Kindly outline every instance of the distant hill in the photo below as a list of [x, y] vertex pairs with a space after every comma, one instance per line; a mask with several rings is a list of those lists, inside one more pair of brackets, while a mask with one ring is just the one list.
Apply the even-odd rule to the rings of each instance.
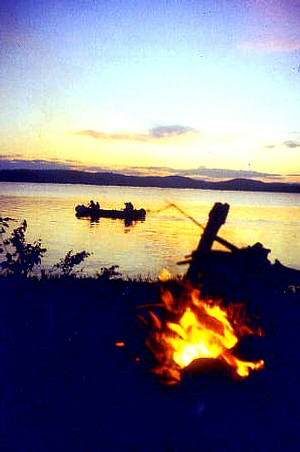
[[211, 182], [202, 180], [198, 180], [187, 177], [172, 175], [174, 176], [131, 176], [108, 172], [100, 172], [94, 173], [82, 171], [70, 170], [39, 170], [17, 169], [15, 170], [0, 170], [0, 181], [11, 182], [32, 182], [36, 183], [79, 184], [114, 186], [156, 187], [165, 188], [188, 188], [218, 190], [222, 190], [266, 192], [300, 193], [300, 184], [292, 183], [278, 183], [272, 182], [266, 183], [261, 181], [245, 179], [235, 179], [218, 182]]

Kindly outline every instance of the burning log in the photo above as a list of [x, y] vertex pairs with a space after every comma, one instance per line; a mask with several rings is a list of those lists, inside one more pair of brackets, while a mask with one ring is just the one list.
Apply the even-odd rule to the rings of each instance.
[[147, 344], [155, 356], [158, 364], [154, 371], [158, 375], [168, 384], [177, 384], [181, 379], [183, 370], [193, 362], [199, 360], [206, 362], [210, 359], [216, 360], [231, 368], [234, 375], [240, 378], [245, 378], [254, 370], [258, 370], [264, 368], [264, 361], [245, 361], [236, 357], [233, 350], [242, 336], [249, 334], [262, 335], [261, 330], [250, 327], [247, 322], [245, 316], [241, 316], [241, 305], [235, 305], [225, 308], [220, 301], [203, 299], [199, 290], [194, 288], [189, 284], [185, 282], [182, 298], [177, 298], [168, 290], [163, 290], [161, 298], [165, 306], [166, 316], [164, 320], [151, 311], [150, 316], [153, 332], [149, 338]]
[[[251, 334], [261, 335], [261, 330], [249, 326], [249, 322], [239, 315], [241, 305], [231, 304], [226, 307], [224, 301], [203, 295], [204, 282], [208, 274], [213, 273], [218, 267], [222, 270], [227, 268], [228, 257], [236, 264], [241, 259], [247, 261], [250, 266], [256, 261], [260, 261], [265, 264], [269, 250], [264, 249], [260, 243], [241, 251], [234, 245], [217, 235], [220, 228], [225, 222], [229, 211], [229, 204], [216, 203], [210, 212], [208, 222], [199, 242], [197, 250], [192, 253], [191, 258], [181, 263], [190, 265], [180, 291], [175, 295], [176, 290], [162, 290], [161, 300], [164, 306], [165, 311], [161, 318], [152, 311], [148, 315], [154, 332], [148, 340], [148, 345], [154, 354], [158, 362], [155, 373], [162, 377], [169, 384], [175, 384], [180, 381], [183, 370], [195, 361], [207, 362], [207, 360], [216, 360], [231, 368], [234, 375], [243, 378], [247, 377], [251, 371], [262, 369], [265, 361], [245, 361], [235, 357], [234, 350], [239, 341], [244, 335]], [[213, 252], [211, 248], [215, 240], [225, 246], [230, 252]], [[214, 283], [216, 278], [214, 274]]]
[[[216, 203], [210, 212], [208, 222], [200, 240], [197, 249], [180, 264], [191, 264], [183, 281], [171, 285], [166, 282], [162, 283], [161, 303], [156, 304], [161, 316], [152, 310], [147, 313], [152, 332], [147, 342], [157, 361], [157, 366], [153, 371], [169, 384], [176, 384], [181, 380], [183, 371], [193, 363], [193, 367], [206, 367], [209, 361], [222, 363], [229, 367], [234, 375], [240, 378], [248, 377], [251, 372], [264, 368], [264, 360], [244, 361], [236, 356], [237, 346], [246, 343], [240, 340], [247, 334], [262, 336], [262, 329], [253, 326], [254, 318], [250, 321], [240, 315], [241, 311], [245, 312], [244, 305], [237, 304], [240, 300], [249, 303], [250, 312], [256, 316], [256, 306], [269, 295], [274, 288], [288, 287], [288, 283], [300, 284], [300, 272], [283, 266], [278, 261], [273, 265], [268, 259], [269, 250], [259, 243], [243, 248], [239, 248], [217, 235], [220, 228], [225, 222], [229, 211], [229, 204]], [[212, 251], [213, 241], [217, 241], [226, 247], [228, 251]], [[268, 312], [268, 303], [264, 303], [264, 311]], [[199, 223], [193, 220], [197, 225], [202, 227]]]

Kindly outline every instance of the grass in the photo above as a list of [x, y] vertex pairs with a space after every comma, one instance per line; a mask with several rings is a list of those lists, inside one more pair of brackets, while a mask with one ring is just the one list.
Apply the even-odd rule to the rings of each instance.
[[[21, 452], [86, 451], [122, 452], [265, 451], [298, 451], [300, 441], [299, 390], [300, 367], [299, 360], [300, 296], [298, 288], [287, 290], [286, 280], [273, 277], [281, 273], [270, 272], [251, 266], [249, 273], [230, 260], [216, 268], [217, 261], [205, 262], [207, 293], [211, 291], [229, 301], [245, 301], [251, 312], [258, 316], [267, 334], [258, 341], [249, 340], [243, 347], [250, 359], [265, 358], [267, 368], [244, 381], [233, 380], [218, 368], [199, 373], [199, 367], [195, 365], [186, 370], [181, 386], [164, 387], [151, 372], [154, 363], [152, 356], [144, 345], [148, 333], [138, 316], [160, 300], [161, 283], [148, 278], [124, 279], [118, 274], [117, 267], [103, 268], [95, 278], [71, 273], [86, 254], [69, 252], [59, 263], [58, 274], [41, 272], [39, 277], [30, 276], [31, 265], [39, 265], [43, 254], [40, 242], [28, 244], [25, 239], [26, 224], [22, 224], [4, 244], [14, 246], [6, 266], [8, 276], [0, 276], [0, 387], [2, 391], [0, 406], [0, 450]], [[180, 293], [181, 283], [175, 279], [162, 284]], [[2, 219], [2, 236], [6, 231], [6, 219]], [[125, 347], [116, 347], [117, 342], [124, 342]]]
[[[31, 451], [176, 451], [223, 450], [234, 451], [297, 450], [299, 442], [299, 402], [298, 382], [300, 375], [298, 340], [300, 321], [299, 294], [270, 294], [267, 300], [263, 296], [260, 302], [267, 303], [269, 318], [263, 320], [267, 329], [265, 338], [255, 351], [268, 362], [265, 370], [240, 383], [216, 372], [200, 374], [195, 368], [187, 372], [181, 385], [174, 388], [163, 387], [151, 373], [152, 357], [145, 347], [144, 340], [147, 333], [138, 320], [139, 306], [158, 302], [161, 285], [157, 282], [138, 280], [64, 277], [24, 278], [0, 277], [0, 339], [1, 373], [1, 450]], [[115, 347], [117, 341], [125, 341], [125, 347]]]

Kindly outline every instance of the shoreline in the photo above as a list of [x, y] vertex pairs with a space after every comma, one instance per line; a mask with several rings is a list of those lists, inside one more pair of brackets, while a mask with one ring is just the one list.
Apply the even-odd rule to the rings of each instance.
[[263, 182], [259, 180], [249, 179], [232, 179], [219, 182], [212, 182], [180, 176], [129, 176], [118, 173], [107, 173], [103, 172], [93, 173], [89, 173], [84, 171], [68, 170], [35, 170], [18, 169], [14, 170], [0, 170], [0, 182], [33, 183], [40, 183], [80, 185], [101, 186], [152, 188], [169, 188], [188, 189], [253, 192], [282, 193], [300, 193], [300, 184], [294, 183], [270, 182]]

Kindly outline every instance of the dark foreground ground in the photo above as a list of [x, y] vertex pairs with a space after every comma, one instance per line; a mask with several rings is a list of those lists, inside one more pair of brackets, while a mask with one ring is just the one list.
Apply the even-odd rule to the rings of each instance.
[[[164, 387], [149, 370], [152, 364], [150, 355], [143, 345], [144, 331], [137, 319], [137, 305], [158, 301], [159, 285], [139, 282], [86, 280], [72, 279], [66, 280], [18, 281], [6, 278], [0, 280], [0, 407], [0, 450], [21, 452], [68, 451], [96, 452], [101, 451], [139, 452], [246, 451], [298, 451], [300, 446], [300, 354], [299, 350], [300, 318], [300, 297], [291, 290], [287, 293], [263, 292], [256, 300], [266, 332], [265, 338], [257, 340], [247, 349], [253, 358], [265, 358], [266, 369], [243, 381], [232, 380], [226, 373], [216, 370], [200, 374], [193, 369], [187, 371], [181, 385], [174, 387]], [[126, 341], [126, 348], [115, 347], [115, 341]]]

